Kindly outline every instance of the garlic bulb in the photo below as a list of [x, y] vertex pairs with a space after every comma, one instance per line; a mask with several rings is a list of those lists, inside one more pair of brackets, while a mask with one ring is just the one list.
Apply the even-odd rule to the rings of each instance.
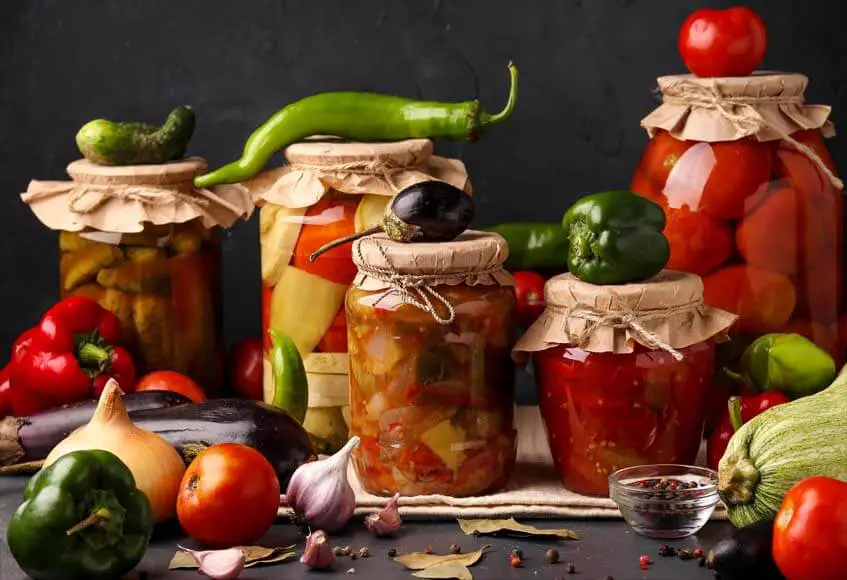
[[389, 536], [398, 531], [402, 523], [398, 508], [399, 492], [388, 501], [386, 505], [380, 512], [368, 515], [364, 517], [365, 526], [373, 533], [378, 536]]
[[192, 556], [198, 565], [199, 572], [215, 580], [233, 580], [239, 576], [243, 568], [246, 561], [246, 557], [243, 551], [238, 548], [232, 548], [219, 550], [197, 551], [178, 546], [178, 548]]
[[102, 449], [112, 452], [125, 463], [132, 473], [138, 488], [146, 494], [151, 504], [152, 512], [156, 523], [161, 523], [173, 517], [176, 512], [176, 500], [181, 480], [186, 468], [183, 460], [177, 451], [159, 435], [140, 428], [133, 424], [121, 397], [121, 392], [116, 381], [110, 379], [105, 386], [90, 422], [72, 432], [52, 450], [43, 464], [48, 466], [67, 453], [80, 450]]
[[334, 532], [340, 530], [352, 517], [355, 507], [355, 496], [347, 477], [347, 469], [351, 452], [359, 444], [359, 437], [353, 436], [343, 448], [328, 458], [303, 464], [292, 475], [286, 493], [286, 500], [299, 519], [312, 528]]
[[308, 535], [304, 552], [299, 561], [313, 569], [328, 569], [334, 564], [335, 558], [329, 538], [326, 532], [322, 530], [318, 530]]

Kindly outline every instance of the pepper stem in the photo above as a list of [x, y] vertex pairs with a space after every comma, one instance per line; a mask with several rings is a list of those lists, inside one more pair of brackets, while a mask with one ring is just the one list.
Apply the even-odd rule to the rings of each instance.
[[69, 536], [80, 532], [91, 527], [101, 525], [110, 520], [112, 516], [110, 511], [104, 508], [100, 508], [78, 523], [65, 532]]
[[728, 403], [728, 407], [730, 422], [734, 432], [736, 432], [742, 427], [743, 423], [741, 415], [741, 402], [740, 397], [734, 396], [729, 398]]
[[80, 345], [77, 353], [82, 366], [99, 368], [107, 362], [111, 357], [109, 350], [91, 342], [85, 342]]
[[310, 262], [314, 262], [320, 255], [336, 247], [356, 240], [366, 236], [384, 231], [382, 226], [378, 225], [360, 232], [334, 240], [322, 246], [309, 256]]
[[509, 118], [516, 108], [518, 92], [519, 71], [513, 62], [508, 62], [508, 68], [510, 79], [510, 88], [507, 102], [503, 109], [499, 112], [494, 114], [490, 114], [483, 111], [480, 112], [480, 117], [477, 129], [484, 128], [501, 122]]

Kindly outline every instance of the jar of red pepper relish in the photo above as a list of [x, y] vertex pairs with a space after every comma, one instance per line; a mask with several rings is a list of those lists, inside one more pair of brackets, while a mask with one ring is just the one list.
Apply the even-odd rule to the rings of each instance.
[[359, 271], [346, 296], [346, 310], [349, 338], [351, 433], [360, 437], [360, 444], [353, 454], [353, 463], [363, 488], [374, 494], [469, 496], [492, 492], [504, 486], [512, 475], [516, 452], [514, 366], [510, 358], [515, 332], [514, 280], [503, 268], [508, 246], [500, 235], [467, 230], [454, 241], [443, 243], [397, 243], [381, 234], [353, 242], [352, 254]]
[[809, 80], [801, 74], [757, 73], [747, 78], [698, 78], [687, 75], [658, 78], [664, 102], [641, 122], [651, 136], [631, 182], [631, 189], [662, 204], [667, 216], [666, 234], [672, 250], [668, 268], [695, 273], [703, 277], [706, 303], [740, 315], [733, 332], [738, 353], [758, 335], [773, 332], [794, 332], [805, 336], [843, 363], [847, 324], [843, 313], [842, 206], [843, 185], [822, 138], [834, 135], [827, 106], [804, 104], [804, 93]]
[[545, 286], [546, 311], [516, 344], [513, 354], [518, 363], [533, 357], [540, 407], [554, 461], [560, 479], [569, 490], [586, 495], [608, 495], [608, 475], [621, 468], [652, 463], [694, 463], [700, 445], [704, 422], [704, 409], [714, 369], [714, 341], [723, 340], [737, 316], [703, 305], [703, 285], [699, 276], [673, 271], [664, 271], [646, 282], [612, 286], [597, 286], [583, 282], [570, 273], [554, 277]]

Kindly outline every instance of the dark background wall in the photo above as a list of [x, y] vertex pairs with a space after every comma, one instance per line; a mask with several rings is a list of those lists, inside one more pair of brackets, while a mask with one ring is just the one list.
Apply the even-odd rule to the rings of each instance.
[[[98, 117], [159, 123], [176, 104], [192, 104], [199, 115], [191, 152], [206, 157], [212, 166], [237, 158], [248, 134], [281, 106], [312, 93], [333, 90], [370, 90], [438, 100], [465, 100], [474, 96], [476, 76], [479, 80], [479, 96], [489, 109], [500, 109], [506, 90], [505, 63], [512, 58], [522, 70], [520, 104], [513, 120], [474, 144], [439, 144], [437, 152], [465, 160], [476, 188], [479, 226], [504, 221], [557, 219], [575, 198], [584, 193], [626, 186], [646, 138], [638, 122], [657, 102], [652, 92], [656, 76], [683, 71], [676, 49], [677, 29], [688, 13], [701, 6], [729, 6], [735, 2], [678, 0], [187, 0], [1, 0], [0, 5], [0, 173], [2, 240], [0, 247], [1, 349], [6, 350], [15, 336], [58, 297], [56, 236], [41, 225], [18, 198], [30, 179], [65, 179], [65, 164], [78, 157], [73, 135], [85, 121]], [[847, 112], [847, 4], [842, 0], [756, 0], [747, 3], [764, 15], [771, 40], [764, 68], [803, 72], [811, 78], [808, 100], [833, 105], [835, 126], [843, 127]], [[225, 305], [227, 341], [259, 333], [259, 249], [256, 217], [232, 230], [225, 247]], [[847, 139], [832, 144], [836, 162], [847, 168]]]

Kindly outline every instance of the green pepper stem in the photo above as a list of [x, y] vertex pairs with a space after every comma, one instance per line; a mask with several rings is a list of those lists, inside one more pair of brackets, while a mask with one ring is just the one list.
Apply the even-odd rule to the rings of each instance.
[[69, 536], [80, 532], [91, 527], [101, 524], [111, 519], [111, 512], [105, 508], [101, 508], [91, 514], [83, 520], [71, 527], [66, 533]]
[[729, 398], [728, 403], [728, 407], [730, 422], [734, 432], [737, 432], [742, 427], [743, 423], [741, 415], [741, 402], [740, 397], [734, 396]]
[[334, 240], [322, 246], [309, 256], [309, 261], [313, 262], [322, 254], [336, 247], [356, 240], [366, 236], [384, 231], [383, 226], [379, 225], [360, 232]]
[[519, 70], [513, 62], [508, 62], [508, 68], [510, 79], [510, 88], [507, 102], [503, 109], [499, 112], [494, 114], [490, 114], [483, 111], [480, 112], [480, 118], [478, 128], [484, 128], [501, 122], [509, 118], [516, 108], [518, 93]]
[[111, 358], [111, 354], [109, 350], [91, 342], [85, 342], [78, 348], [78, 357], [83, 366], [95, 367], [99, 368]]

